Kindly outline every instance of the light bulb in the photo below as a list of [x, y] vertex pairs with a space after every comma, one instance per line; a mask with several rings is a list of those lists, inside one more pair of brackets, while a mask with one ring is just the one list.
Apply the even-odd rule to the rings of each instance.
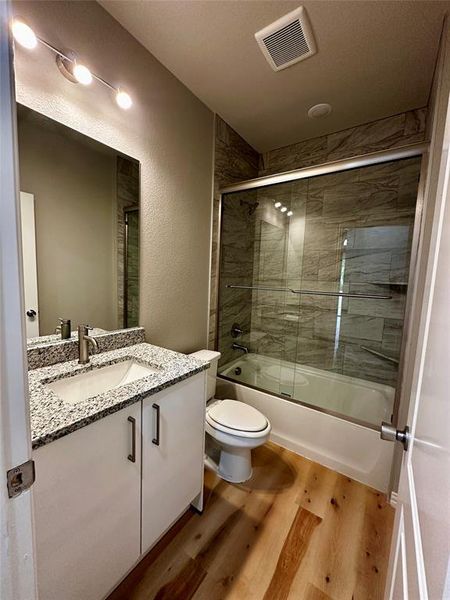
[[288, 210], [287, 207], [283, 206], [280, 210], [284, 213], [285, 212]]
[[37, 38], [35, 34], [31, 28], [26, 24], [22, 21], [14, 19], [12, 26], [12, 31], [14, 38], [19, 44], [25, 48], [30, 49], [34, 49], [37, 44]]
[[81, 64], [75, 63], [73, 67], [73, 75], [78, 82], [84, 85], [89, 85], [92, 81], [92, 75], [89, 69], [85, 66]]
[[126, 110], [130, 108], [132, 105], [132, 100], [130, 96], [126, 92], [119, 90], [118, 90], [116, 94], [116, 101], [119, 107]]
[[293, 211], [289, 210], [287, 213], [288, 218], [289, 217], [293, 216]]
[[282, 202], [277, 202], [274, 204], [275, 208], [280, 208], [282, 204], [280, 203]]

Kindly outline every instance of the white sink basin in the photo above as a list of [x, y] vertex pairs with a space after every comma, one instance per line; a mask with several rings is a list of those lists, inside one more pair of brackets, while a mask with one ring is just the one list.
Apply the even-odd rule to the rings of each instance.
[[67, 378], [58, 380], [44, 386], [51, 390], [66, 402], [73, 404], [81, 402], [95, 396], [143, 378], [151, 374], [157, 373], [159, 369], [142, 365], [133, 360], [127, 360], [103, 367], [95, 368], [91, 371]]

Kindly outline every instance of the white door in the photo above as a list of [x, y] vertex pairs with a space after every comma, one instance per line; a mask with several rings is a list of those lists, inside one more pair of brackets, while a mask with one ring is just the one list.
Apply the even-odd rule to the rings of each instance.
[[[141, 403], [138, 402], [44, 446], [33, 452], [36, 468], [36, 481], [34, 485], [34, 504], [38, 585], [39, 598], [43, 600], [100, 600], [106, 597], [136, 563], [140, 555], [140, 488], [141, 484], [140, 437]], [[135, 462], [131, 460], [134, 446]]]
[[27, 337], [35, 337], [39, 336], [39, 322], [38, 297], [36, 247], [35, 220], [34, 199], [34, 195], [26, 192], [20, 192], [21, 227], [22, 239], [23, 272], [24, 284], [25, 315], [26, 323], [26, 333]]
[[31, 441], [28, 408], [28, 397], [23, 306], [22, 271], [19, 233], [20, 221], [17, 188], [17, 143], [15, 127], [16, 120], [12, 52], [9, 29], [11, 7], [9, 2], [0, 2], [0, 253], [0, 596], [1, 600], [32, 600], [37, 597], [35, 581], [32, 518], [32, 488], [25, 491], [15, 497], [8, 497], [6, 472], [11, 469], [28, 461], [31, 455]]
[[436, 200], [427, 270], [426, 291], [421, 315], [418, 350], [415, 361], [412, 391], [407, 423], [410, 433], [408, 449], [403, 455], [394, 532], [391, 550], [390, 569], [386, 589], [386, 597], [393, 600], [441, 600], [450, 598], [450, 197], [449, 184], [450, 162], [449, 148], [450, 144], [449, 71], [442, 76], [447, 78], [447, 88], [444, 94], [441, 86], [441, 114], [443, 137], [438, 144], [435, 130], [433, 135], [430, 165], [438, 176], [434, 192]]
[[206, 400], [205, 373], [200, 373], [143, 401], [142, 442], [142, 552], [146, 552], [183, 512], [202, 490], [203, 480], [204, 426]]

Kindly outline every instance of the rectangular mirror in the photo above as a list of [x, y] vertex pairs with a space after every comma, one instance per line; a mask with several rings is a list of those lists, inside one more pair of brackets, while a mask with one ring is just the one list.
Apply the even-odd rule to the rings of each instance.
[[78, 324], [85, 323], [102, 330], [115, 330], [139, 325], [139, 162], [84, 135], [19, 104], [17, 108], [20, 181], [20, 198], [22, 233], [26, 322], [28, 339], [55, 334], [60, 319], [71, 319], [71, 329], [75, 331]]

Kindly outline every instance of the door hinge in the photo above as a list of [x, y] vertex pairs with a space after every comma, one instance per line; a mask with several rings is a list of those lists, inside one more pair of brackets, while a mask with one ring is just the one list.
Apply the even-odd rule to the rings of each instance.
[[19, 495], [24, 491], [31, 487], [35, 480], [35, 462], [31, 459], [26, 462], [7, 471], [7, 486], [9, 498], [13, 498]]

